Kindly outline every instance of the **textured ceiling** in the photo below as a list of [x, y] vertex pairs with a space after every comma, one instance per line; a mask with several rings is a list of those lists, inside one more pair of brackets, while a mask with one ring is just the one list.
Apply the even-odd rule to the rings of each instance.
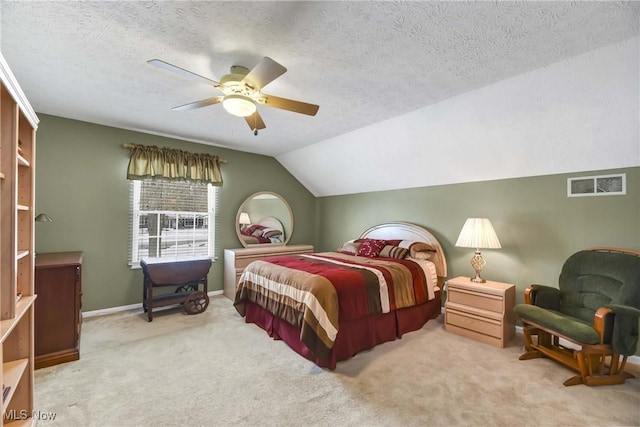
[[[631, 2], [176, 2], [1, 2], [1, 51], [37, 112], [197, 141], [260, 154], [277, 155], [427, 106], [439, 101], [638, 34], [640, 3]], [[241, 65], [251, 68], [264, 56], [269, 56], [290, 70], [265, 88], [266, 93], [321, 105], [315, 118], [260, 106], [260, 111], [267, 126], [256, 138], [243, 119], [231, 116], [219, 105], [183, 112], [170, 111], [172, 107], [220, 94], [213, 88], [147, 65], [146, 61], [156, 57], [217, 81], [233, 65]]]

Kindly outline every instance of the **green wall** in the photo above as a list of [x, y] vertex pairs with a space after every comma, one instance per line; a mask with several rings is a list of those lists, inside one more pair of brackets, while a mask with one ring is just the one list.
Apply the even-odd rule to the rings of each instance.
[[128, 242], [129, 182], [125, 177], [130, 150], [122, 148], [123, 143], [165, 146], [191, 151], [215, 154], [229, 162], [221, 166], [224, 184], [219, 190], [216, 255], [219, 259], [213, 264], [209, 277], [209, 290], [221, 290], [223, 286], [223, 249], [241, 247], [235, 231], [235, 219], [238, 208], [248, 196], [259, 191], [271, 191], [282, 195], [292, 207], [295, 223], [291, 244], [314, 243], [315, 197], [287, 172], [274, 158], [78, 121], [38, 113], [40, 122], [37, 134], [36, 167], [36, 213], [45, 212], [55, 220], [51, 223], [36, 223], [36, 252], [84, 251], [83, 274], [83, 312], [140, 303], [142, 290], [142, 273], [140, 269], [130, 269], [127, 264]]
[[[36, 223], [36, 252], [83, 251], [83, 311], [141, 303], [142, 272], [127, 266], [129, 182], [125, 179], [129, 150], [122, 148], [123, 143], [169, 146], [195, 152], [209, 152], [229, 161], [222, 166], [224, 184], [219, 193], [219, 201], [216, 254], [219, 260], [214, 263], [209, 278], [210, 290], [223, 289], [223, 249], [240, 247], [234, 226], [237, 210], [247, 197], [258, 191], [273, 191], [283, 196], [293, 208], [295, 226], [290, 244], [315, 244], [317, 251], [335, 250], [344, 241], [356, 237], [368, 227], [386, 221], [406, 221], [425, 226], [440, 240], [448, 259], [449, 277], [473, 274], [469, 262], [474, 250], [453, 246], [466, 217], [489, 217], [504, 248], [482, 251], [487, 263], [482, 275], [489, 279], [517, 284], [518, 301], [522, 301], [523, 290], [531, 283], [555, 284], [563, 262], [573, 252], [591, 246], [616, 246], [640, 249], [640, 167], [553, 175], [315, 198], [273, 158], [41, 114], [37, 139], [36, 176], [36, 213], [45, 212], [54, 218], [54, 223]], [[627, 173], [627, 195], [568, 198], [565, 193], [567, 177], [599, 175], [610, 173]]]
[[[474, 250], [453, 246], [467, 217], [486, 217], [491, 219], [503, 249], [482, 251], [487, 263], [483, 271], [483, 278], [516, 284], [518, 302], [522, 302], [524, 288], [533, 283], [556, 285], [561, 266], [568, 256], [577, 251], [592, 246], [610, 246], [640, 249], [640, 168], [634, 168], [585, 172], [428, 187], [318, 198], [316, 213], [317, 250], [333, 250], [346, 240], [356, 237], [368, 227], [385, 221], [406, 221], [425, 226], [440, 240], [447, 257], [449, 278], [474, 274], [470, 263]], [[567, 177], [597, 175], [611, 173], [627, 173], [627, 195], [567, 198]]]

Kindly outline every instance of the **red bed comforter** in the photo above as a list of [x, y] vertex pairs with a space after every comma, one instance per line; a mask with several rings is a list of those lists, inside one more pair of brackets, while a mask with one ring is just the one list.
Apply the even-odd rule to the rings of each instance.
[[239, 313], [244, 316], [244, 304], [248, 301], [255, 303], [271, 313], [301, 329], [301, 340], [317, 358], [322, 359], [330, 352], [337, 334], [340, 320], [352, 320], [424, 303], [428, 298], [426, 274], [421, 266], [409, 260], [385, 258], [367, 258], [333, 252], [315, 254], [275, 257], [253, 262], [244, 270], [237, 287], [234, 305]]

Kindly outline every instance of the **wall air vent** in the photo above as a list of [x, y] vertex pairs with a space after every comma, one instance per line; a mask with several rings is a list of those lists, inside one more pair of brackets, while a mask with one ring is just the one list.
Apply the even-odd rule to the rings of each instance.
[[573, 197], [596, 196], [619, 195], [626, 195], [626, 174], [617, 174], [613, 175], [590, 176], [582, 177], [567, 178], [567, 197]]

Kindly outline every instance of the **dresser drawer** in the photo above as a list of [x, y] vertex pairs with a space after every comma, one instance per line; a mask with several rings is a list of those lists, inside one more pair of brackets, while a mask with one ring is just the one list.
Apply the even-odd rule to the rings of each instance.
[[502, 322], [492, 319], [486, 318], [469, 313], [462, 312], [450, 309], [447, 309], [445, 314], [446, 318], [446, 324], [455, 326], [473, 331], [479, 333], [491, 336], [500, 339], [502, 336], [503, 326]]
[[236, 256], [235, 261], [235, 268], [242, 270], [252, 262], [257, 260], [261, 260], [267, 258], [283, 256], [293, 256], [312, 252], [312, 246], [308, 249], [304, 248], [299, 250], [290, 250], [283, 249], [279, 251], [272, 251], [260, 254], [253, 254], [250, 256], [242, 255], [244, 256]]
[[256, 256], [258, 257], [237, 258], [236, 260], [235, 267], [241, 272], [243, 271], [245, 267], [249, 265], [252, 261], [258, 260], [265, 257]]
[[499, 313], [503, 312], [505, 308], [503, 298], [498, 295], [494, 295], [450, 287], [448, 288], [448, 301], [459, 304], [478, 308]]
[[313, 252], [313, 245], [293, 245], [289, 246], [281, 245], [272, 246], [266, 245], [256, 245], [256, 247], [232, 249], [225, 249], [224, 254], [224, 295], [228, 298], [233, 300], [235, 297], [236, 286], [242, 273], [249, 264], [254, 261], [279, 256], [293, 256]]

